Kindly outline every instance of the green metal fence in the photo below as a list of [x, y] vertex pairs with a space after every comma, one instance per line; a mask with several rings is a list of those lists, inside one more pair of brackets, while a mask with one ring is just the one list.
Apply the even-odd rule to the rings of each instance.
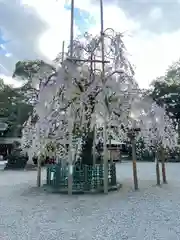
[[[103, 164], [98, 164], [94, 166], [85, 165], [81, 166], [74, 166], [73, 169], [73, 190], [86, 191], [97, 190], [102, 188], [104, 183], [104, 168]], [[63, 190], [68, 188], [68, 167], [63, 167], [59, 164], [55, 164], [57, 165], [48, 165], [47, 168], [47, 180], [46, 184], [51, 187], [59, 189], [63, 189]], [[116, 184], [116, 167], [115, 163], [109, 163], [108, 166], [108, 182], [109, 186], [115, 186]]]

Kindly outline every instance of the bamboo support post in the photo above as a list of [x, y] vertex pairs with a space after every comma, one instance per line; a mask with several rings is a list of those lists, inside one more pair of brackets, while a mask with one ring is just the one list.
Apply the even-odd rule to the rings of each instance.
[[72, 151], [72, 127], [73, 123], [72, 118], [72, 110], [70, 106], [69, 112], [70, 110], [69, 115], [69, 124], [68, 129], [69, 133], [69, 137], [68, 141], [69, 139], [68, 152], [68, 194], [71, 195], [72, 195], [72, 191], [73, 179], [73, 166]]
[[160, 186], [161, 182], [160, 178], [160, 174], [159, 161], [158, 151], [157, 149], [155, 154], [156, 168], [156, 175], [157, 185]]
[[41, 187], [41, 160], [40, 155], [37, 160], [37, 187]]
[[93, 146], [93, 166], [97, 165], [96, 164], [96, 153], [95, 155], [96, 151], [96, 125], [94, 128], [94, 133]]
[[[69, 111], [70, 111], [69, 118], [70, 123], [69, 124], [69, 138], [68, 155], [68, 194], [71, 195], [72, 195], [72, 191], [73, 177], [73, 173], [72, 156], [72, 135], [71, 116], [72, 118], [71, 114], [72, 112], [71, 105]], [[74, 29], [74, 0], [71, 0], [71, 18], [70, 35], [70, 56], [72, 59], [73, 55], [73, 47]]]
[[103, 147], [104, 145], [104, 152], [103, 156], [104, 166], [104, 193], [107, 194], [108, 192], [108, 158], [107, 143], [107, 135], [106, 122], [105, 120], [104, 126], [103, 130], [104, 129], [103, 137], [104, 141]]
[[[107, 116], [105, 116], [104, 127], [104, 153], [103, 157], [104, 163], [104, 193], [108, 194], [108, 159], [107, 142]], [[105, 82], [105, 61], [104, 44], [104, 28], [103, 11], [103, 0], [100, 0], [100, 11], [101, 29], [101, 45], [102, 63], [102, 73], [101, 78], [102, 76], [102, 81], [103, 85], [106, 83]], [[105, 96], [104, 86], [103, 86], [103, 90], [104, 96]], [[106, 113], [106, 108], [105, 111]]]
[[65, 48], [65, 41], [63, 41], [62, 44], [62, 64], [64, 62]]
[[134, 188], [136, 190], [138, 190], [138, 181], [137, 172], [136, 159], [136, 155], [135, 142], [135, 138], [133, 135], [131, 139], [132, 149], [132, 157], [133, 171]]

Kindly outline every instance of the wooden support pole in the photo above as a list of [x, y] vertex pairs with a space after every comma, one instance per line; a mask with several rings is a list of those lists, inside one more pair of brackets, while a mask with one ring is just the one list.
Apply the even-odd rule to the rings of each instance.
[[[69, 138], [68, 155], [68, 194], [71, 195], [72, 195], [73, 175], [73, 169], [72, 160], [73, 162], [72, 155], [72, 124], [71, 120], [72, 122], [71, 116], [72, 118], [72, 108], [70, 105], [69, 114]], [[71, 0], [71, 18], [70, 35], [70, 56], [72, 59], [73, 55], [73, 47], [74, 29], [74, 0]]]
[[158, 150], [156, 150], [155, 154], [156, 168], [156, 176], [157, 184], [159, 187], [161, 183], [160, 178], [160, 174], [159, 161]]
[[97, 165], [96, 164], [96, 153], [95, 155], [96, 151], [96, 126], [95, 124], [94, 130], [94, 134], [93, 138], [94, 136], [93, 141], [93, 166]]
[[62, 44], [62, 64], [64, 62], [65, 48], [65, 41], [63, 41]]
[[74, 33], [74, 0], [71, 0], [71, 19], [70, 34], [70, 56], [72, 60], [73, 54], [73, 47]]
[[[108, 159], [107, 142], [107, 116], [105, 116], [104, 127], [104, 146], [103, 144], [104, 148], [103, 160], [104, 162], [104, 193], [108, 194]], [[103, 0], [100, 0], [100, 12], [101, 30], [101, 45], [102, 63], [102, 76], [101, 74], [102, 79], [104, 98], [105, 96], [105, 85], [104, 87], [105, 81], [105, 61], [104, 44], [104, 28], [103, 11]], [[106, 112], [106, 108], [104, 103], [105, 112]]]
[[104, 142], [103, 146], [104, 150], [103, 154], [104, 170], [104, 193], [107, 194], [108, 192], [108, 158], [107, 143], [107, 138], [106, 119], [104, 125], [103, 131], [104, 129], [103, 138]]
[[37, 187], [41, 187], [41, 160], [40, 156], [38, 156], [37, 163]]
[[133, 136], [131, 137], [132, 151], [132, 157], [133, 171], [134, 188], [136, 190], [138, 190], [139, 186], [138, 188], [138, 182], [137, 171], [136, 156], [135, 141], [135, 137]]
[[68, 151], [68, 194], [71, 195], [72, 195], [72, 191], [73, 179], [73, 166], [72, 151], [72, 123], [73, 125], [72, 116], [72, 109], [70, 105], [69, 114], [69, 124], [68, 129], [69, 133], [69, 137], [68, 142], [69, 140]]
[[[72, 57], [67, 57], [67, 60], [77, 62], [88, 62], [92, 63], [90, 62], [95, 63], [102, 63], [103, 61], [102, 60], [94, 59], [93, 60], [89, 59], [79, 59]], [[110, 61], [108, 61], [104, 60], [104, 63], [110, 63]]]

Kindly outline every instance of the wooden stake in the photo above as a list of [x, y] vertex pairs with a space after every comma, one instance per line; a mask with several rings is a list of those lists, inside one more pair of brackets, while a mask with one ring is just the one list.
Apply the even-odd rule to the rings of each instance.
[[65, 41], [63, 41], [62, 44], [62, 64], [64, 62], [65, 48]]
[[41, 187], [41, 159], [39, 155], [37, 162], [37, 187]]
[[159, 162], [159, 158], [157, 150], [158, 151], [157, 149], [155, 154], [157, 155], [155, 155], [156, 167], [156, 172], [157, 184], [159, 187], [161, 182], [160, 179], [160, 175]]
[[134, 188], [136, 190], [138, 190], [138, 182], [137, 171], [136, 160], [136, 156], [135, 141], [135, 137], [132, 137], [131, 141], [132, 145], [132, 157], [133, 171]]

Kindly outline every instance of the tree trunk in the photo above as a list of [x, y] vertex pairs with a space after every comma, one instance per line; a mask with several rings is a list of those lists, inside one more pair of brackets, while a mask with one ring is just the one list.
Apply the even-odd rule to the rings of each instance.
[[157, 153], [157, 150], [156, 152], [155, 160], [156, 162], [156, 172], [157, 184], [159, 187], [160, 183], [160, 175], [159, 162], [159, 157]]
[[82, 164], [87, 165], [93, 165], [93, 156], [92, 152], [93, 148], [94, 134], [93, 130], [92, 132], [88, 132], [84, 138], [83, 140], [82, 153]]
[[165, 148], [161, 147], [161, 157], [162, 171], [162, 179], [164, 184], [167, 184], [166, 173], [165, 158], [164, 149]]
[[38, 157], [37, 166], [37, 187], [41, 187], [41, 159], [42, 158]]
[[132, 157], [133, 169], [133, 173], [134, 185], [134, 189], [137, 190], [138, 190], [138, 180], [137, 173], [136, 158], [136, 154], [135, 143], [135, 139], [134, 138], [131, 140], [132, 144]]

